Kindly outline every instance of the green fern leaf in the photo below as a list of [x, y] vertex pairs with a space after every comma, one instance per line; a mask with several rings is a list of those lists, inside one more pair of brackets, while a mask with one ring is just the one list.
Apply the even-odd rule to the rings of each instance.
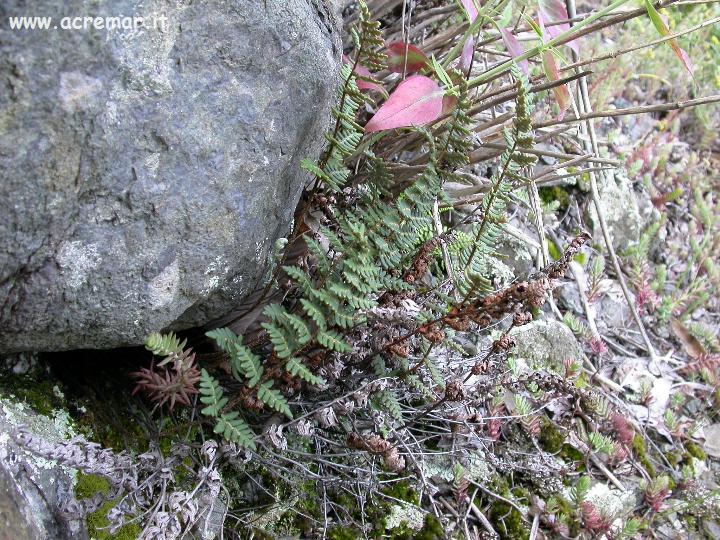
[[288, 403], [282, 394], [277, 390], [271, 388], [275, 381], [270, 380], [260, 385], [258, 392], [258, 399], [273, 409], [285, 415], [292, 420], [293, 416]]
[[227, 404], [228, 399], [223, 396], [223, 391], [217, 380], [210, 376], [208, 372], [203, 368], [201, 371], [201, 378], [199, 386], [200, 402], [206, 405], [200, 412], [205, 415], [215, 417], [219, 416], [222, 409]]
[[206, 332], [206, 336], [215, 340], [216, 344], [224, 351], [227, 353], [231, 353], [234, 349], [235, 345], [240, 342], [238, 337], [230, 328], [219, 328], [214, 330]]
[[282, 328], [278, 328], [274, 323], [266, 322], [261, 324], [261, 325], [267, 332], [274, 349], [274, 351], [279, 358], [288, 358], [293, 353], [290, 345], [286, 338], [285, 333]]
[[312, 336], [306, 323], [298, 316], [290, 314], [285, 314], [285, 319], [287, 323], [295, 332], [295, 337], [299, 344], [303, 345], [309, 342]]
[[338, 308], [332, 313], [333, 317], [333, 323], [342, 328], [347, 329], [357, 324], [363, 323], [366, 318], [351, 308]]
[[322, 276], [329, 274], [331, 270], [331, 266], [326, 253], [322, 247], [316, 240], [305, 234], [304, 240], [309, 252], [314, 256], [317, 267], [318, 274]]
[[237, 343], [234, 350], [230, 353], [231, 363], [231, 371], [236, 380], [242, 382], [244, 378], [248, 379], [247, 384], [250, 388], [254, 387], [262, 377], [263, 371], [259, 356], [254, 354], [248, 347]]
[[256, 446], [254, 440], [254, 434], [248, 425], [240, 418], [238, 411], [224, 414], [218, 418], [214, 430], [215, 433], [220, 435], [230, 442], [234, 442], [241, 446], [252, 450], [256, 450]]
[[312, 288], [312, 283], [307, 273], [303, 270], [296, 266], [283, 266], [283, 269], [288, 276], [297, 283], [300, 290], [307, 294]]
[[293, 357], [288, 360], [285, 367], [288, 372], [293, 376], [298, 377], [311, 384], [317, 386], [322, 386], [326, 383], [324, 379], [315, 375], [297, 358]]
[[339, 334], [331, 330], [326, 330], [318, 333], [317, 339], [320, 344], [329, 349], [342, 353], [352, 352], [352, 347], [341, 338]]
[[389, 415], [401, 425], [404, 425], [404, 423], [401, 406], [394, 392], [388, 388], [374, 393], [371, 399], [373, 406], [388, 413]]
[[302, 307], [305, 312], [321, 330], [326, 329], [327, 325], [326, 319], [321, 310], [317, 305], [302, 297], [300, 300]]

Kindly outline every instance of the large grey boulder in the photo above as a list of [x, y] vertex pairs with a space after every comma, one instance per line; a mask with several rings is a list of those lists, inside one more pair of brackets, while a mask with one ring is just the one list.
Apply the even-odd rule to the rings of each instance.
[[[165, 328], [179, 329], [202, 324], [226, 313], [262, 281], [275, 240], [287, 234], [304, 181], [298, 160], [319, 155], [334, 96], [341, 53], [336, 16], [328, 0], [34, 0], [3, 0], [0, 4], [0, 298], [0, 352], [114, 347], [141, 343], [148, 333]], [[101, 29], [62, 30], [62, 25], [91, 25], [62, 17], [144, 17], [145, 28], [117, 28], [107, 20]], [[50, 15], [56, 30], [10, 30], [9, 16]]]

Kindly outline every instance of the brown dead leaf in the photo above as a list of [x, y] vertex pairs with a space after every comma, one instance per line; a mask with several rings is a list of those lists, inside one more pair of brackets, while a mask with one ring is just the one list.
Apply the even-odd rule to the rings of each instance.
[[686, 352], [692, 359], [696, 360], [702, 356], [707, 354], [707, 352], [703, 346], [690, 332], [683, 324], [683, 323], [676, 319], [672, 319], [670, 325], [674, 334], [682, 343]]

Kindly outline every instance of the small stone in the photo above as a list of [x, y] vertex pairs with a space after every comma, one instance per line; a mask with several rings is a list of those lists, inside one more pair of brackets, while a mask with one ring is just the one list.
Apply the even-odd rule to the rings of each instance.
[[511, 336], [515, 338], [517, 345], [511, 352], [512, 356], [526, 360], [531, 368], [533, 363], [545, 366], [554, 366], [560, 368], [566, 359], [573, 359], [580, 360], [583, 356], [583, 350], [570, 329], [563, 323], [553, 320], [538, 320], [512, 331]]
[[711, 425], [704, 427], [705, 442], [703, 448], [707, 454], [720, 459], [720, 423], [716, 423]]
[[[658, 212], [654, 207], [646, 190], [636, 191], [634, 185], [623, 169], [612, 174], [599, 174], [598, 189], [605, 222], [608, 227], [613, 241], [613, 245], [617, 250], [621, 251], [626, 249], [639, 240], [641, 233], [658, 217]], [[593, 238], [603, 238], [595, 207], [591, 205], [589, 215], [593, 228]]]
[[13, 427], [24, 425], [33, 433], [49, 441], [68, 439], [74, 435], [68, 413], [62, 410], [54, 411], [52, 418], [38, 414], [22, 403], [15, 403], [5, 396], [0, 395], [0, 537], [15, 540], [55, 539], [60, 540], [87, 540], [89, 537], [83, 520], [64, 515], [60, 506], [72, 500], [76, 472], [51, 461], [35, 456], [20, 447], [8, 436]]

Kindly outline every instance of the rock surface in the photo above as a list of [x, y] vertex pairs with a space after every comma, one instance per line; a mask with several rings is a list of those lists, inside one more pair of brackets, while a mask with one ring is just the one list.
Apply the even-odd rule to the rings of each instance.
[[[10, 30], [5, 23], [0, 28], [0, 263], [0, 352], [114, 347], [141, 343], [149, 332], [200, 325], [223, 315], [261, 282], [275, 240], [287, 233], [304, 179], [298, 160], [319, 154], [339, 71], [340, 44], [335, 15], [324, 0], [216, 0], [168, 3], [160, 0], [37, 0], [31, 14], [52, 16], [58, 30]], [[63, 16], [142, 16], [148, 28], [61, 30]], [[30, 14], [23, 0], [4, 0], [0, 6], [0, 20]]]
[[[598, 180], [598, 189], [604, 217], [612, 238], [613, 245], [616, 250], [623, 251], [639, 240], [641, 234], [651, 223], [656, 217], [657, 212], [654, 208], [647, 192], [640, 186], [638, 191], [634, 188], [633, 183], [624, 170], [620, 170], [609, 174], [600, 174]], [[592, 204], [589, 214], [593, 229], [593, 239], [603, 239], [597, 212]]]
[[37, 414], [23, 404], [16, 403], [0, 395], [0, 540], [85, 540], [89, 538], [84, 521], [69, 517], [62, 512], [61, 505], [72, 500], [76, 472], [58, 465], [54, 462], [36, 457], [16, 445], [9, 437], [9, 432], [14, 426], [24, 425], [31, 431], [49, 441], [55, 441], [67, 438], [73, 435], [66, 413], [57, 410], [52, 418]]
[[564, 323], [553, 320], [536, 320], [527, 325], [513, 329], [511, 335], [516, 339], [516, 345], [512, 351], [512, 356], [525, 360], [530, 367], [534, 365], [560, 367], [566, 359], [582, 360], [584, 354], [581, 346], [571, 331]]

